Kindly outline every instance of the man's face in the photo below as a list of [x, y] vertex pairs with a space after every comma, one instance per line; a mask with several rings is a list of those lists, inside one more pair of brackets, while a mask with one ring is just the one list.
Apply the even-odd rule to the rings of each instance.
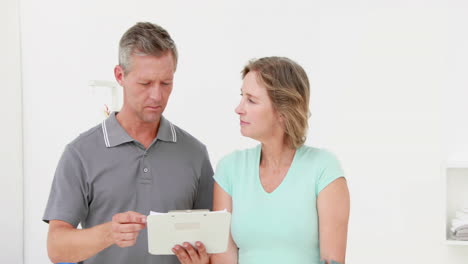
[[125, 76], [121, 66], [116, 66], [114, 71], [116, 79], [124, 89], [123, 109], [128, 109], [131, 114], [136, 118], [143, 122], [158, 122], [166, 106], [173, 87], [173, 80], [175, 68], [175, 63], [172, 55], [169, 51], [158, 57], [150, 55], [142, 55], [132, 54], [129, 72]]

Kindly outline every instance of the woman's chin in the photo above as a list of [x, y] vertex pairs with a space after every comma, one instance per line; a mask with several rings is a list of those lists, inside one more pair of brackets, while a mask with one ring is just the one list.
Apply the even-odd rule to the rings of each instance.
[[257, 137], [256, 137], [251, 133], [249, 133], [249, 132], [242, 129], [241, 128], [241, 132], [240, 130], [242, 136], [255, 140], [258, 140]]

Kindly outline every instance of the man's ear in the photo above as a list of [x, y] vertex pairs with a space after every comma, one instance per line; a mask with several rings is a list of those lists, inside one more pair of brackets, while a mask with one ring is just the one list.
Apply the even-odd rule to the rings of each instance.
[[120, 65], [116, 65], [114, 69], [114, 75], [117, 82], [123, 87], [122, 81], [123, 82], [125, 75], [124, 77], [124, 72], [123, 68]]

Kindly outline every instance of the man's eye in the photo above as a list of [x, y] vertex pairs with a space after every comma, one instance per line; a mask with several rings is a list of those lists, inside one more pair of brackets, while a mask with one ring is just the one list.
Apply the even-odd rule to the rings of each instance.
[[251, 103], [256, 103], [251, 99], [249, 97], [248, 101]]

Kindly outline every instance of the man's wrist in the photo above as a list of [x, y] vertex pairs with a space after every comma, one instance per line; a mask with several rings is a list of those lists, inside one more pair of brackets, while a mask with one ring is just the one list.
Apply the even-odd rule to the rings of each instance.
[[99, 225], [100, 231], [100, 235], [104, 238], [105, 248], [106, 248], [114, 244], [114, 240], [112, 234], [112, 222], [108, 222], [104, 224], [103, 223], [100, 227]]

